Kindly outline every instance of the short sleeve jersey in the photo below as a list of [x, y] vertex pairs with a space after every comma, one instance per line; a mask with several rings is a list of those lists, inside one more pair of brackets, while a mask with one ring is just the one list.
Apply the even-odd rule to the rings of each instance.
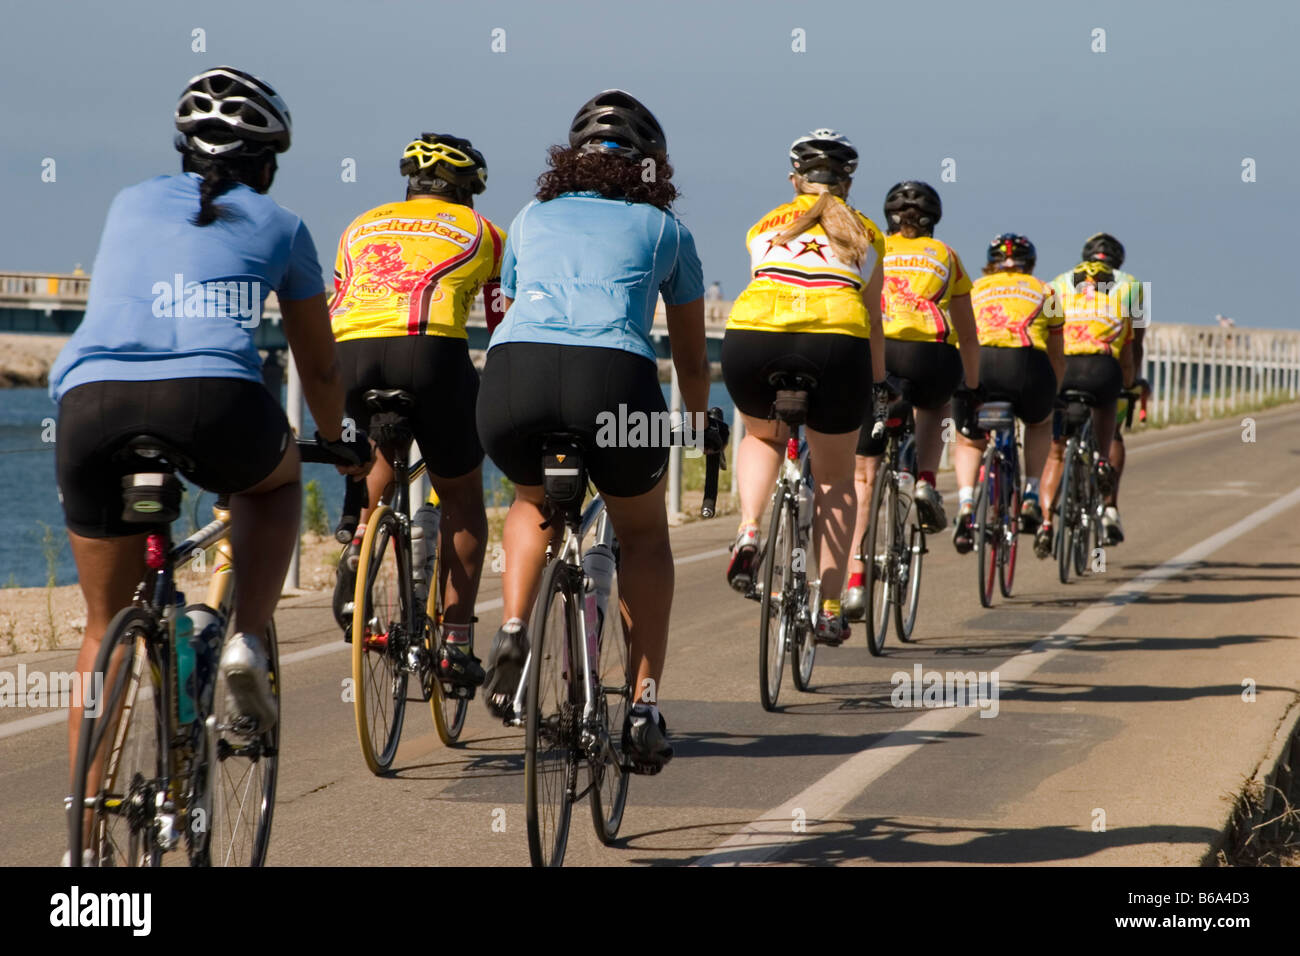
[[336, 341], [415, 334], [467, 339], [466, 323], [473, 299], [484, 284], [499, 277], [506, 237], [492, 222], [469, 207], [434, 197], [420, 197], [375, 208], [354, 219], [340, 239], [334, 274], [335, 291], [329, 308]]
[[501, 291], [514, 301], [490, 340], [489, 349], [508, 342], [533, 342], [621, 349], [656, 360], [651, 334], [656, 304], [661, 294], [667, 305], [683, 305], [704, 297], [702, 270], [692, 235], [676, 216], [652, 205], [605, 198], [594, 192], [578, 192], [527, 205], [511, 223], [501, 270]]
[[883, 233], [875, 223], [857, 210], [853, 210], [865, 229], [869, 247], [863, 261], [857, 264], [840, 259], [820, 222], [784, 242], [777, 241], [783, 231], [818, 200], [813, 194], [803, 194], [765, 214], [747, 233], [746, 241], [751, 260], [752, 280], [733, 305], [727, 326], [733, 329], [792, 332], [834, 332], [864, 338], [869, 336], [869, 317], [862, 297], [863, 289], [885, 252]]
[[57, 401], [72, 387], [98, 381], [142, 381], [213, 376], [262, 382], [261, 359], [253, 339], [267, 294], [274, 290], [282, 302], [307, 299], [325, 292], [313, 239], [300, 218], [267, 196], [239, 183], [219, 196], [215, 203], [226, 210], [226, 217], [201, 227], [190, 222], [199, 210], [200, 177], [192, 173], [159, 176], [121, 190], [111, 203], [94, 263], [87, 307], [82, 321], [50, 370], [50, 395]]
[[1086, 279], [1075, 286], [1073, 270], [1057, 277], [1050, 283], [1052, 298], [1046, 308], [1064, 319], [1065, 355], [1103, 354], [1117, 358], [1133, 336], [1130, 305], [1140, 296], [1140, 288], [1128, 281], [1114, 281], [1107, 286]]
[[1027, 273], [1004, 271], [982, 276], [974, 281], [971, 291], [971, 301], [981, 346], [1002, 347], [1026, 347], [1046, 350], [1049, 334], [1061, 334], [1063, 323], [1062, 316], [1048, 316], [1044, 307], [1050, 293], [1046, 283]]
[[952, 297], [971, 293], [972, 282], [957, 253], [944, 243], [932, 237], [905, 238], [900, 232], [885, 237], [883, 301], [885, 338], [899, 340], [957, 344], [957, 334], [951, 323], [949, 308]]

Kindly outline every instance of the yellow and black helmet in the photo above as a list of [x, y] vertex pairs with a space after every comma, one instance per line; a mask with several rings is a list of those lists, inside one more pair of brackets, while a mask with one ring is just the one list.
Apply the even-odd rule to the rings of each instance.
[[1085, 282], [1089, 282], [1100, 285], [1114, 282], [1113, 268], [1107, 262], [1100, 260], [1088, 260], [1080, 263], [1073, 269], [1072, 282], [1076, 288]]
[[406, 146], [400, 162], [400, 173], [412, 179], [427, 181], [436, 179], [475, 196], [485, 191], [488, 175], [487, 164], [481, 152], [474, 148], [469, 140], [445, 134], [424, 133]]

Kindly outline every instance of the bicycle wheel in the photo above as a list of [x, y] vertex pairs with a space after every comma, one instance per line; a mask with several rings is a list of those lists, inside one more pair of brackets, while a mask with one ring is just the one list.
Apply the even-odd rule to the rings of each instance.
[[529, 628], [532, 641], [529, 666], [525, 748], [525, 790], [528, 845], [533, 866], [560, 866], [563, 861], [576, 785], [579, 756], [577, 725], [580, 715], [577, 684], [571, 672], [575, 657], [573, 644], [576, 627], [575, 598], [564, 578], [573, 571], [559, 558], [547, 567]]
[[103, 685], [93, 706], [83, 713], [72, 792], [82, 796], [82, 808], [69, 810], [69, 847], [72, 866], [82, 866], [84, 849], [89, 849], [91, 866], [160, 866], [162, 851], [155, 838], [155, 796], [167, 789], [167, 724], [162, 679], [168, 671], [154, 642], [159, 624], [149, 612], [137, 606], [120, 610], [109, 626], [97, 656], [94, 674], [103, 676]]
[[1081, 578], [1087, 571], [1091, 539], [1095, 531], [1096, 520], [1095, 501], [1095, 473], [1092, 466], [1093, 460], [1090, 443], [1081, 442], [1083, 449], [1081, 453], [1084, 457], [1076, 464], [1075, 483], [1075, 508], [1076, 520], [1072, 537], [1074, 573]]
[[1010, 598], [1012, 594], [1019, 540], [1019, 516], [1021, 508], [1022, 494], [1018, 460], [1013, 457], [1003, 463], [1002, 479], [1003, 519], [1000, 530], [1002, 544], [998, 564], [1000, 592], [1004, 598]]
[[865, 620], [869, 650], [874, 657], [882, 654], [890, 613], [890, 600], [895, 595], [892, 581], [894, 564], [893, 545], [897, 491], [894, 471], [883, 462], [877, 471], [872, 494], [871, 515], [861, 546], [865, 569], [864, 589], [867, 601]]
[[[926, 550], [924, 533], [919, 525], [914, 502], [904, 517], [899, 523], [895, 533], [899, 541], [906, 540], [906, 546], [900, 548], [896, 563], [895, 587], [896, 593], [893, 603], [896, 631], [900, 641], [910, 643], [919, 608], [923, 556]], [[902, 598], [903, 591], [907, 594], [905, 604]]]
[[1071, 565], [1073, 561], [1078, 518], [1076, 462], [1078, 453], [1076, 436], [1069, 439], [1065, 455], [1065, 466], [1058, 499], [1060, 511], [1056, 545], [1059, 581], [1063, 584], [1068, 583]]
[[782, 482], [773, 498], [764, 569], [764, 582], [760, 603], [759, 667], [760, 701], [765, 710], [774, 711], [778, 699], [793, 610], [791, 598], [791, 563], [794, 535], [794, 516], [791, 501]]
[[1076, 575], [1082, 576], [1089, 571], [1090, 561], [1094, 549], [1100, 546], [1100, 495], [1096, 485], [1095, 471], [1089, 468], [1085, 478], [1080, 481], [1080, 487], [1083, 492], [1079, 508], [1080, 518], [1080, 530], [1078, 535], [1074, 558]]
[[404, 546], [397, 514], [383, 505], [371, 513], [361, 547], [355, 595], [352, 634], [352, 672], [355, 720], [363, 758], [373, 774], [385, 774], [391, 767], [399, 742], [404, 716], [408, 675], [399, 657], [406, 646], [411, 597], [408, 548]]
[[622, 733], [624, 720], [630, 705], [631, 689], [628, 671], [628, 639], [620, 601], [617, 577], [615, 572], [601, 631], [598, 667], [599, 683], [597, 701], [598, 714], [608, 733], [614, 757], [588, 762], [592, 778], [590, 801], [595, 832], [603, 844], [610, 845], [616, 840], [626, 805], [630, 776], [622, 750]]
[[[281, 724], [279, 720], [266, 732], [253, 736], [240, 732], [238, 719], [228, 711], [224, 680], [218, 672], [213, 701], [215, 722], [216, 753], [207, 755], [207, 767], [213, 778], [209, 819], [205, 822], [191, 813], [190, 833], [206, 822], [206, 839], [198, 842], [197, 865], [255, 867], [264, 865], [270, 836], [277, 779]], [[266, 634], [271, 668], [271, 681], [278, 715], [281, 694], [277, 636], [273, 620]]]
[[799, 623], [794, 629], [792, 652], [793, 656], [791, 673], [794, 685], [801, 692], [808, 692], [815, 660], [817, 644], [813, 639], [813, 632], [820, 607], [820, 590], [814, 593], [814, 589], [807, 586], [806, 582], [818, 580], [818, 567], [811, 532], [806, 541], [801, 533], [798, 539], [798, 546], [803, 549], [805, 556], [804, 572], [795, 579], [805, 582], [805, 601], [800, 602]]
[[994, 443], [990, 440], [984, 454], [981, 469], [982, 480], [978, 483], [972, 516], [973, 526], [972, 530], [978, 554], [977, 566], [978, 590], [981, 605], [986, 608], [992, 607], [994, 586], [1001, 551], [998, 538], [1001, 533], [1001, 522], [999, 513], [1000, 495], [1000, 484], [998, 478], [998, 465]]
[[[443, 600], [441, 578], [441, 550], [436, 551], [432, 569], [432, 594], [426, 610], [428, 618], [426, 644], [433, 675], [427, 694], [432, 714], [439, 737], [445, 746], [457, 746], [468, 713], [469, 699], [454, 693], [455, 689], [436, 678], [436, 662], [442, 630], [443, 612]], [[472, 629], [470, 653], [472, 653]]]

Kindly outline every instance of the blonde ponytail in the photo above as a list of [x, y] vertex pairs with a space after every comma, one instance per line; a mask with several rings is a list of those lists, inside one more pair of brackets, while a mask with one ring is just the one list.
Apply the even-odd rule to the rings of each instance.
[[794, 178], [796, 189], [803, 194], [816, 194], [818, 198], [813, 205], [773, 239], [778, 244], [786, 243], [820, 223], [825, 231], [836, 256], [843, 261], [859, 267], [865, 259], [870, 247], [867, 230], [854, 210], [825, 184], [809, 182], [795, 174]]

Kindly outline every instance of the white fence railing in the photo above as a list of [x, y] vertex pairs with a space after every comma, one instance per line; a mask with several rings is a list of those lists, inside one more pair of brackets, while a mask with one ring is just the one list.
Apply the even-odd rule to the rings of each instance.
[[1268, 399], [1294, 400], [1300, 387], [1300, 332], [1176, 325], [1155, 325], [1145, 335], [1142, 376], [1151, 384], [1150, 413], [1152, 423], [1165, 423], [1176, 417], [1201, 418], [1224, 414], [1240, 406], [1260, 403]]

